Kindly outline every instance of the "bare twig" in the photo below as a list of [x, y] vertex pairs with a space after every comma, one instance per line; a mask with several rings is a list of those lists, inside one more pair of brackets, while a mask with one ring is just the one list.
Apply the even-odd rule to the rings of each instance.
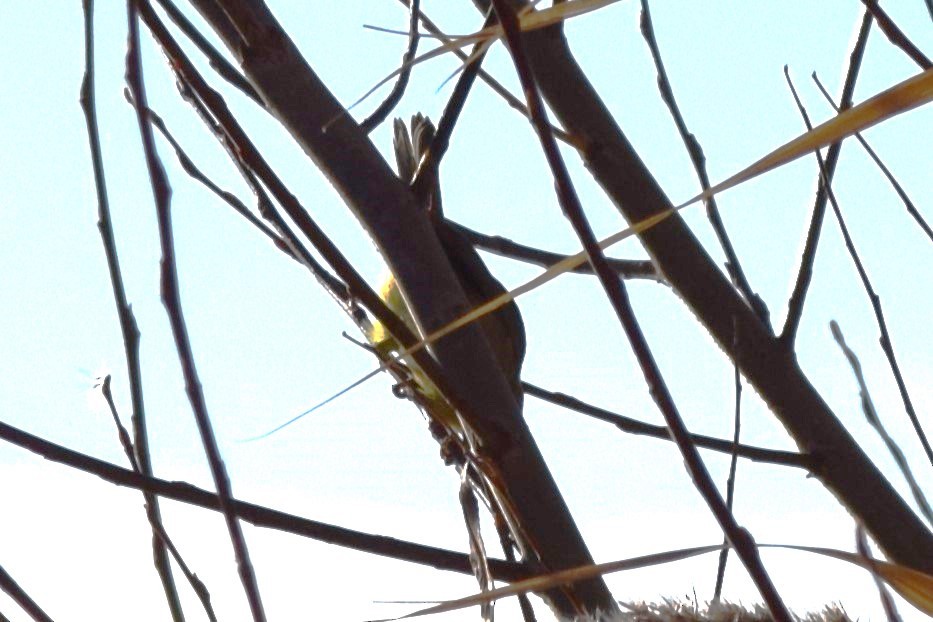
[[[360, 551], [433, 567], [437, 569], [470, 574], [471, 570], [468, 555], [384, 536], [357, 531], [304, 518], [240, 500], [232, 500], [232, 508], [240, 518], [258, 527], [273, 529]], [[170, 481], [143, 475], [48, 441], [0, 421], [0, 439], [25, 449], [53, 462], [99, 477], [108, 483], [143, 491], [213, 511], [221, 511], [220, 499], [216, 494], [184, 482]], [[526, 578], [529, 572], [521, 565], [490, 558], [489, 565], [495, 579], [509, 582]]]
[[[875, 292], [856, 250], [831, 187], [831, 181], [828, 176], [825, 163], [820, 153], [816, 150], [815, 154], [819, 167], [821, 183], [825, 189], [845, 242], [845, 246], [852, 259], [872, 306], [880, 332], [879, 342], [887, 358], [903, 401], [907, 414], [926, 453], [928, 461], [933, 465], [933, 451], [919, 421], [895, 356], [881, 307], [880, 298]], [[805, 124], [808, 130], [813, 128], [808, 115], [797, 94], [786, 65], [784, 69], [786, 79]]]
[[[783, 345], [789, 351], [793, 351], [796, 336], [803, 313], [804, 304], [812, 277], [814, 264], [827, 204], [827, 192], [822, 181], [819, 181], [810, 222], [796, 280], [788, 304], [788, 311], [780, 338]], [[849, 57], [849, 64], [842, 91], [839, 110], [845, 110], [851, 107], [856, 82], [861, 66], [873, 19], [870, 11], [865, 10], [860, 27]], [[837, 142], [829, 147], [826, 157], [828, 181], [832, 180], [841, 150], [842, 142]]]
[[[449, 225], [467, 238], [476, 247], [506, 257], [544, 267], [549, 267], [567, 258], [567, 256], [524, 245], [503, 237], [483, 234], [453, 221], [447, 220]], [[652, 280], [666, 285], [667, 283], [651, 260], [627, 260], [607, 257], [607, 261], [612, 269], [623, 279], [643, 279]], [[593, 274], [593, 268], [588, 264], [582, 264], [570, 271], [579, 274]]]
[[[528, 114], [527, 107], [505, 87], [484, 70], [480, 68], [477, 76], [482, 80], [497, 94], [505, 100], [507, 104], [527, 118]], [[419, 18], [425, 29], [443, 43], [452, 42], [423, 11], [419, 11]], [[552, 130], [558, 139], [572, 146], [576, 146], [575, 142], [569, 134], [556, 127], [552, 126]], [[458, 48], [453, 48], [453, 53], [463, 62], [467, 62], [471, 57]], [[406, 6], [410, 6], [410, 0], [399, 0], [400, 3]]]
[[[507, 524], [501, 524], [500, 518], [504, 518], [501, 513], [497, 513], [493, 517], [501, 548], [507, 561], [512, 562], [516, 562], [516, 547], [513, 537]], [[536, 618], [534, 610], [527, 594], [519, 594], [517, 597], [524, 622], [536, 622]]]
[[[487, 48], [484, 42], [475, 44], [469, 57], [471, 61], [463, 70], [445, 107], [428, 150], [421, 158], [411, 184], [414, 192], [422, 200], [430, 190], [436, 186], [439, 167], [449, 145], [449, 140], [484, 60]], [[495, 24], [495, 14], [490, 11], [486, 16], [483, 27], [487, 27]]]
[[[347, 205], [360, 220], [387, 261], [420, 330], [429, 335], [469, 309], [469, 303], [430, 218], [420, 209], [414, 193], [402, 182], [310, 66], [265, 4], [238, 0], [224, 1], [225, 15], [212, 14], [209, 0], [193, 0], [193, 4], [206, 15], [280, 122], [336, 188]], [[503, 492], [510, 498], [515, 514], [546, 568], [567, 568], [589, 563], [592, 559], [551, 474], [520, 413], [520, 407], [479, 326], [472, 324], [432, 344], [433, 355], [415, 359], [424, 372], [431, 373], [423, 361], [435, 367], [429, 378], [476, 433], [483, 463], [500, 472]], [[364, 283], [358, 293], [353, 269], [330, 265], [366, 308], [397, 322], [395, 326], [385, 322], [390, 333], [404, 344], [406, 354], [415, 342], [404, 340], [412, 331], [398, 332], [405, 327]], [[291, 217], [297, 202], [281, 193], [271, 172], [231, 124], [228, 131], [250, 166]], [[600, 578], [581, 586], [611, 603], [611, 595]], [[315, 235], [305, 214], [298, 212], [295, 221]], [[446, 384], [438, 384], [442, 369]]]
[[200, 434], [236, 557], [238, 570], [254, 621], [261, 622], [265, 620], [261, 598], [245, 540], [236, 515], [230, 508], [232, 489], [212, 428], [186, 328], [180, 297], [170, 212], [170, 188], [154, 144], [154, 138], [145, 111], [148, 107], [142, 72], [139, 44], [138, 21], [138, 6], [143, 5], [152, 10], [144, 0], [128, 0], [128, 24], [127, 81], [136, 106], [138, 124], [156, 208], [162, 257], [161, 264], [161, 293], [171, 327], [186, 386], [186, 390]]
[[830, 322], [830, 328], [833, 336], [849, 363], [859, 387], [859, 393], [862, 409], [869, 423], [879, 435], [901, 471], [923, 516], [933, 527], [933, 511], [914, 476], [902, 451], [883, 425], [872, 401], [862, 370], [861, 365], [854, 351], [847, 344], [839, 326], [834, 320]]
[[274, 230], [260, 220], [233, 194], [220, 188], [197, 167], [168, 130], [160, 116], [150, 109], [147, 112], [152, 123], [171, 144], [182, 167], [190, 176], [204, 185], [271, 240], [276, 247], [288, 256], [308, 268], [329, 293], [339, 300], [343, 306], [355, 308], [344, 284], [321, 265], [303, 246], [275, 209], [262, 187], [227, 143], [223, 131], [205, 108], [203, 103], [193, 94], [185, 83], [180, 83], [179, 88], [182, 97], [192, 105], [200, 117], [222, 145], [257, 198], [259, 214], [265, 219], [273, 222]]
[[0, 565], [0, 589], [4, 592], [37, 622], [52, 622], [52, 618], [48, 616], [45, 612], [18, 584], [8, 572]]
[[[742, 390], [741, 375], [737, 365], [733, 364], [735, 394], [734, 411], [734, 424], [733, 447], [731, 454], [730, 466], [726, 489], [726, 504], [729, 511], [733, 512], [734, 502], [734, 493], [741, 425], [741, 396]], [[728, 541], [724, 541], [719, 556], [716, 579], [714, 590], [714, 601], [719, 601], [721, 593], [728, 556]], [[739, 337], [737, 328], [733, 345], [733, 352], [737, 351], [739, 346]]]
[[[139, 347], [140, 334], [136, 320], [128, 301], [120, 267], [112, 221], [100, 142], [100, 135], [96, 110], [93, 14], [94, 10], [93, 0], [85, 0], [83, 4], [85, 41], [85, 72], [81, 90], [80, 102], [85, 115], [98, 205], [98, 227], [103, 245], [124, 347], [124, 355], [127, 365], [133, 422], [135, 434], [134, 463], [143, 474], [152, 476], [152, 466], [149, 451]], [[175, 622], [183, 622], [184, 615], [164, 543], [158, 536], [161, 525], [161, 513], [157, 497], [146, 494], [145, 507], [148, 520], [153, 529], [152, 547], [154, 564], [162, 585], [168, 607]]]
[[[907, 210], [927, 236], [933, 241], [933, 228], [928, 224], [906, 192], [877, 154], [860, 133], [855, 133], [855, 137], [878, 167], [904, 204]], [[814, 72], [812, 77], [817, 86], [834, 110], [838, 113], [840, 109]]]
[[[479, 507], [473, 483], [466, 468], [461, 472], [461, 482], [459, 490], [459, 499], [466, 528], [470, 547], [470, 559], [474, 575], [481, 591], [485, 592], [495, 588], [494, 582], [490, 574], [486, 549], [481, 529]], [[481, 617], [484, 622], [493, 622], [494, 616], [494, 602], [489, 602], [481, 605]]]
[[679, 414], [637, 322], [623, 283], [610, 268], [582, 209], [550, 127], [545, 109], [526, 56], [516, 14], [505, 0], [492, 0], [523, 89], [532, 121], [555, 181], [555, 188], [563, 213], [570, 221], [592, 265], [627, 336], [644, 374], [651, 394], [661, 411], [684, 458], [685, 464], [696, 486], [745, 565], [775, 619], [781, 622], [790, 622], [792, 618], [763, 567], [751, 535], [737, 524], [734, 517], [726, 507], [700, 457]]
[[[346, 285], [352, 299], [360, 301], [389, 331], [407, 349], [419, 341], [405, 323], [390, 310], [310, 216], [269, 165], [232, 115], [222, 97], [207, 84], [155, 14], [143, 8], [141, 15], [163, 49], [173, 62], [173, 68], [181, 80], [187, 83], [221, 126], [225, 140], [229, 140], [240, 155], [244, 164], [261, 180], [310, 242]], [[447, 380], [437, 361], [422, 349], [409, 352], [428, 378], [459, 412], [471, 412], [472, 408], [467, 400], [458, 394]], [[335, 127], [331, 133], [339, 131]]]
[[[666, 426], [654, 425], [620, 415], [584, 402], [574, 397], [561, 393], [550, 391], [524, 381], [522, 385], [526, 394], [614, 425], [622, 432], [650, 437], [667, 441], [672, 441], [670, 429]], [[690, 434], [691, 439], [697, 447], [729, 454], [735, 452], [738, 456], [760, 463], [794, 467], [810, 470], [816, 467], [813, 461], [808, 455], [793, 452], [767, 449], [748, 445], [736, 445], [731, 441], [698, 434]]]
[[877, 21], [879, 26], [891, 43], [900, 49], [924, 70], [931, 68], [931, 62], [894, 22], [878, 4], [877, 0], [862, 0], [862, 2], [871, 13]]
[[409, 25], [408, 46], [402, 58], [401, 70], [392, 89], [386, 98], [369, 117], [360, 123], [361, 129], [368, 134], [381, 124], [391, 112], [402, 98], [408, 83], [412, 69], [411, 62], [417, 51], [419, 40], [418, 21], [420, 0], [411, 0], [409, 11]]
[[191, 177], [203, 185], [210, 191], [230, 206], [235, 211], [270, 240], [280, 250], [293, 259], [297, 260], [288, 247], [284, 240], [256, 216], [232, 193], [221, 188], [197, 167], [172, 134], [167, 128], [161, 116], [151, 109], [146, 110], [149, 120], [170, 144], [175, 152], [177, 160], [184, 171]]
[[[648, 0], [641, 0], [642, 9], [640, 24], [642, 34], [648, 46], [658, 74], [657, 81], [661, 96], [672, 117], [691, 160], [703, 191], [708, 190], [711, 186], [706, 167], [706, 159], [702, 148], [696, 136], [688, 130], [686, 123], [674, 97], [673, 89], [665, 69], [655, 35]], [[771, 327], [769, 311], [764, 301], [752, 288], [746, 276], [723, 223], [714, 196], [705, 201], [708, 218], [726, 257], [726, 268], [737, 288], [765, 326]], [[727, 554], [724, 548], [723, 555]]]
[[888, 622], [901, 622], [901, 618], [898, 613], [892, 597], [877, 569], [874, 558], [872, 557], [866, 535], [863, 527], [857, 523], [856, 526], [856, 547], [858, 553], [866, 563], [878, 590], [880, 599], [887, 618]]
[[[217, 622], [217, 618], [210, 601], [210, 593], [206, 586], [188, 566], [164, 527], [160, 522], [151, 521], [154, 536], [158, 538], [161, 546], [165, 547], [179, 567], [199, 599], [206, 614], [211, 622]], [[107, 374], [101, 383], [101, 390], [110, 410], [118, 435], [122, 447], [133, 470], [138, 473], [142, 473], [129, 435], [119, 416], [113, 397], [111, 389], [111, 376]], [[144, 497], [155, 499], [155, 495], [144, 491]]]
[[[817, 467], [812, 473], [849, 511], [859, 517], [890, 559], [918, 570], [933, 572], [933, 535], [848, 432], [805, 375], [794, 355], [766, 330], [679, 216], [672, 216], [638, 236], [666, 278], [723, 351], [730, 353], [736, 322], [743, 339], [737, 361], [745, 379], [757, 390], [801, 450], [813, 456]], [[523, 36], [538, 84], [562, 126], [575, 137], [582, 162], [630, 224], [663, 215], [674, 207], [580, 66], [560, 28], [552, 27]], [[523, 0], [508, 0], [513, 7], [525, 6]], [[489, 2], [475, 0], [485, 10]]]
[[203, 35], [185, 15], [175, 5], [171, 0], [156, 0], [161, 7], [165, 10], [169, 17], [198, 49], [208, 58], [210, 65], [221, 77], [240, 90], [258, 105], [264, 108], [265, 106], [258, 94], [252, 86], [246, 79]]
[[113, 397], [111, 387], [111, 376], [108, 374], [102, 379], [100, 384], [101, 392], [109, 408], [114, 424], [117, 429], [119, 441], [132, 469], [137, 472], [141, 472], [138, 463], [128, 431], [121, 421]]

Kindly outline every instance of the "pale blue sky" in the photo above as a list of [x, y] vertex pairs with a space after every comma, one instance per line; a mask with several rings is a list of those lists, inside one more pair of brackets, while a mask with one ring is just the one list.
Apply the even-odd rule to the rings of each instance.
[[[174, 191], [173, 213], [185, 312], [208, 405], [237, 496], [336, 524], [464, 550], [454, 471], [444, 468], [415, 408], [392, 397], [386, 377], [375, 379], [311, 417], [260, 443], [237, 443], [286, 419], [371, 370], [371, 357], [339, 336], [355, 328], [310, 278], [179, 169], [170, 149], [158, 142]], [[80, 2], [3, 4], [0, 197], [0, 419], [114, 463], [125, 464], [109, 418], [92, 388], [96, 375], [109, 370], [122, 415], [129, 416], [122, 346], [96, 222], [96, 204], [78, 92], [84, 67]], [[653, 3], [654, 26], [681, 109], [705, 150], [712, 179], [722, 179], [803, 130], [780, 69], [788, 63], [815, 121], [830, 115], [808, 76], [813, 70], [837, 94], [861, 4], [837, 1], [824, 3]], [[12, 446], [0, 445], [0, 563], [58, 620], [168, 619], [149, 557], [141, 496], [50, 464]], [[525, 415], [598, 562], [722, 539], [670, 443], [620, 435], [609, 427], [527, 398]], [[112, 208], [128, 294], [141, 329], [145, 391], [156, 473], [210, 487], [210, 481], [158, 294], [158, 241], [133, 112], [122, 99], [125, 22], [123, 3], [99, 3], [97, 19], [98, 103]], [[483, 86], [476, 85], [442, 170], [447, 214], [472, 227], [557, 252], [580, 250], [555, 200], [550, 177], [530, 126]], [[931, 430], [931, 246], [857, 144], [846, 145], [834, 186], [879, 295], [920, 418]], [[451, 598], [473, 592], [474, 580], [246, 527], [269, 619], [364, 619], [408, 611], [371, 601]], [[856, 385], [827, 328], [835, 318], [860, 356], [880, 414], [931, 491], [933, 482], [878, 347], [873, 315], [829, 214], [799, 341], [801, 366], [841, 418], [902, 492], [906, 488], [859, 410]], [[629, 349], [594, 279], [570, 275], [520, 300], [529, 338], [525, 379], [646, 421], [660, 422]], [[574, 52], [639, 152], [675, 203], [697, 193], [695, 175], [656, 90], [654, 69], [638, 29], [638, 2], [626, 0], [567, 26]], [[720, 209], [750, 280], [782, 322], [815, 188], [815, 162], [808, 157], [720, 197]], [[343, 102], [351, 102], [397, 65], [405, 40], [361, 29], [363, 23], [404, 28], [406, 12], [392, 0], [310, 3], [281, 0], [269, 3], [314, 67]], [[629, 289], [655, 354], [691, 431], [731, 436], [732, 368], [670, 290], [653, 283], [633, 283]], [[736, 515], [761, 540], [852, 549], [853, 525], [828, 492], [800, 472], [743, 462], [738, 473]], [[309, 211], [375, 285], [383, 271], [377, 252], [323, 177], [275, 122], [231, 89], [223, 89], [250, 132]], [[769, 552], [762, 557], [792, 609], [801, 611], [840, 599], [854, 618], [881, 620], [870, 577], [856, 569], [804, 554]], [[216, 515], [166, 502], [167, 524], [225, 620], [248, 619], [227, 537]], [[148, 36], [143, 36], [150, 101], [202, 169], [248, 202], [249, 196], [223, 154], [175, 92], [170, 74]], [[868, 131], [866, 135], [928, 218], [933, 217], [929, 150], [933, 113], [926, 107]], [[609, 578], [615, 597], [628, 600], [712, 594], [716, 556]], [[862, 100], [917, 72], [917, 68], [874, 31], [855, 98]], [[436, 89], [457, 65], [447, 56], [417, 68], [397, 115], [421, 111], [437, 119], [451, 88]], [[622, 219], [569, 150], [568, 162], [593, 227], [602, 235], [624, 227]], [[788, 450], [794, 445], [750, 389], [745, 391], [743, 441]], [[886, 8], [923, 50], [933, 50], [929, 17], [921, 0], [902, 0]], [[473, 31], [481, 21], [468, 2], [425, 0], [424, 9], [449, 32]], [[758, 596], [733, 558], [726, 575], [725, 597], [753, 603]], [[493, 257], [489, 265], [510, 286], [538, 273], [536, 268]], [[518, 93], [509, 56], [497, 45], [484, 67]], [[717, 261], [722, 260], [701, 208], [684, 214]], [[703, 453], [718, 482], [725, 482], [726, 457]], [[391, 134], [384, 125], [371, 138], [388, 158]], [[638, 245], [628, 241], [612, 252], [618, 257], [643, 257]], [[1, 595], [0, 611], [13, 620], [26, 619]], [[383, 92], [354, 111], [365, 116]], [[902, 604], [905, 619], [921, 615]], [[472, 612], [444, 619], [476, 619]]]

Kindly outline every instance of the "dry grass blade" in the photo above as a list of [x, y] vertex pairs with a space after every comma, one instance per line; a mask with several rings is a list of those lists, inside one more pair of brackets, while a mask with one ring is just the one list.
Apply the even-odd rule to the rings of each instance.
[[893, 599], [890, 594], [886, 586], [874, 567], [874, 560], [871, 554], [867, 537], [864, 529], [860, 524], [856, 523], [856, 549], [861, 558], [865, 560], [871, 567], [870, 571], [877, 588], [882, 605], [888, 622], [902, 622]]
[[376, 620], [369, 622], [387, 622], [458, 610], [482, 604], [510, 596], [531, 592], [539, 592], [610, 573], [668, 563], [720, 550], [721, 544], [676, 550], [618, 561], [573, 568], [516, 582], [504, 587], [446, 602], [399, 617]]
[[[370, 622], [387, 622], [458, 610], [483, 604], [495, 600], [524, 593], [541, 591], [596, 576], [673, 562], [721, 550], [723, 545], [710, 545], [670, 551], [617, 561], [580, 567], [519, 581], [497, 589], [438, 604], [400, 617], [375, 620]], [[858, 554], [829, 548], [797, 545], [771, 544], [758, 544], [758, 548], [779, 548], [803, 551], [848, 562], [875, 573], [910, 603], [925, 614], [933, 616], [933, 576], [906, 567], [875, 559], [867, 560]]]
[[[933, 100], [933, 68], [909, 79], [838, 115], [780, 147], [738, 173], [670, 210], [664, 211], [641, 221], [602, 240], [599, 247], [604, 250], [620, 241], [651, 228], [680, 210], [747, 181], [814, 151], [868, 128], [896, 115], [927, 103]], [[405, 356], [494, 311], [510, 301], [543, 285], [564, 273], [575, 269], [586, 261], [585, 253], [581, 252], [557, 263], [541, 274], [522, 285], [478, 307], [430, 335], [401, 354]]]
[[875, 559], [869, 561], [855, 553], [820, 547], [801, 546], [797, 545], [763, 544], [759, 548], [780, 548], [804, 551], [845, 561], [859, 566], [877, 574], [893, 589], [902, 597], [916, 608], [929, 616], [933, 616], [933, 576], [907, 567]]
[[933, 99], [933, 69], [928, 69], [845, 111], [782, 146], [742, 171], [688, 201], [675, 209], [703, 200], [807, 154], [869, 128], [891, 117], [928, 103]]
[[[451, 40], [430, 51], [420, 55], [400, 67], [382, 79], [346, 108], [347, 112], [361, 103], [381, 87], [406, 70], [418, 64], [479, 42], [486, 42], [488, 46], [504, 35], [501, 26], [497, 25], [466, 35], [449, 35]], [[539, 29], [603, 8], [620, 0], [568, 0], [564, 2], [540, 11], [526, 11], [520, 15], [520, 26], [523, 31]], [[377, 29], [370, 26], [370, 29], [386, 31], [388, 29]], [[473, 57], [465, 62], [470, 62]]]
[[[859, 132], [898, 114], [930, 102], [933, 98], [933, 70], [927, 70], [838, 115], [780, 147], [731, 177], [670, 210], [656, 214], [602, 240], [599, 245], [604, 250], [622, 240], [653, 227], [678, 211], [738, 185], [814, 151]], [[565, 259], [526, 283], [490, 301], [426, 337], [424, 341], [412, 347], [412, 351], [432, 342], [485, 315], [494, 311], [511, 300], [531, 291], [584, 263], [587, 256], [582, 252]]]
[[[897, 115], [933, 101], [933, 69], [929, 69], [906, 80], [847, 110], [781, 146], [738, 173], [673, 208], [653, 215], [601, 240], [599, 246], [604, 250], [621, 241], [651, 228], [681, 210], [741, 184], [814, 151], [855, 134]], [[406, 357], [420, 350], [429, 344], [490, 313], [522, 295], [534, 290], [563, 274], [572, 271], [587, 261], [585, 253], [581, 252], [562, 260], [527, 282], [477, 307], [399, 353], [399, 357]], [[325, 404], [387, 368], [383, 365], [318, 405]], [[274, 429], [276, 431], [286, 426], [291, 421]], [[268, 432], [256, 438], [268, 436]], [[606, 3], [615, 0], [601, 0]]]

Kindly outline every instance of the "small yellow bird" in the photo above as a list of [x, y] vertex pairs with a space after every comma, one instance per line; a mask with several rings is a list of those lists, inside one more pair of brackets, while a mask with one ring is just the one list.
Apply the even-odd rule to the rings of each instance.
[[[490, 272], [471, 243], [458, 231], [450, 226], [443, 217], [435, 170], [434, 175], [435, 188], [426, 205], [440, 241], [471, 305], [476, 307], [504, 293], [506, 289]], [[477, 321], [491, 346], [501, 370], [512, 388], [517, 403], [521, 407], [523, 400], [520, 373], [526, 346], [524, 325], [517, 305], [512, 301]], [[419, 114], [412, 117], [411, 138], [403, 121], [396, 119], [394, 124], [395, 136], [394, 146], [400, 177], [407, 182], [413, 181], [419, 158], [426, 154], [434, 135], [434, 128], [429, 119]], [[409, 356], [404, 362], [410, 370], [413, 388], [418, 394], [416, 399], [433, 419], [444, 425], [449, 431], [462, 432], [460, 422], [454, 410], [420, 368]], [[417, 334], [417, 327], [394, 277], [390, 274], [379, 292], [383, 301]], [[368, 337], [380, 354], [387, 356], [401, 349], [398, 342], [381, 323], [376, 321]]]

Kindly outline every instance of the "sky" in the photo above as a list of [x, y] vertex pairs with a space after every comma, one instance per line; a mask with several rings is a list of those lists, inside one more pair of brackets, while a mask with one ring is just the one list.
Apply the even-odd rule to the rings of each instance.
[[[173, 188], [173, 214], [184, 310], [209, 410], [236, 496], [327, 523], [465, 551], [455, 471], [444, 467], [417, 409], [394, 396], [384, 374], [268, 439], [244, 443], [346, 386], [373, 368], [372, 357], [340, 334], [359, 335], [330, 298], [298, 267], [181, 170], [167, 144], [158, 145]], [[126, 367], [97, 221], [97, 206], [78, 92], [84, 67], [81, 3], [3, 3], [1, 57], [0, 192], [0, 420], [90, 455], [125, 466], [112, 422], [95, 383], [109, 372], [121, 416], [130, 419]], [[711, 179], [722, 180], [804, 130], [781, 71], [787, 63], [814, 121], [832, 114], [808, 76], [813, 72], [837, 95], [862, 5], [851, 2], [652, 4], [658, 41], [683, 114], [705, 150]], [[57, 620], [168, 619], [153, 566], [141, 496], [0, 443], [0, 564]], [[528, 397], [524, 415], [597, 562], [720, 542], [722, 535], [669, 442], [631, 436]], [[159, 476], [211, 488], [211, 479], [188, 403], [158, 288], [159, 251], [155, 215], [133, 112], [123, 99], [126, 16], [122, 3], [100, 3], [96, 17], [97, 95], [108, 186], [124, 278], [142, 336], [143, 381], [155, 471]], [[477, 84], [464, 112], [441, 171], [446, 215], [478, 230], [556, 252], [576, 253], [580, 247], [557, 205], [550, 176], [531, 127], [489, 90]], [[857, 385], [827, 326], [835, 318], [860, 359], [877, 408], [928, 492], [933, 480], [879, 347], [877, 325], [833, 219], [828, 215], [798, 342], [800, 365], [834, 411], [906, 499], [907, 487], [860, 410]], [[245, 531], [269, 618], [360, 620], [406, 613], [416, 606], [380, 602], [448, 599], [476, 592], [476, 580], [245, 525]], [[933, 332], [928, 330], [933, 248], [860, 147], [847, 142], [833, 186], [878, 293], [912, 400], [929, 434], [933, 427]], [[523, 379], [644, 421], [662, 423], [624, 338], [595, 279], [571, 274], [519, 300], [529, 341]], [[638, 27], [639, 3], [625, 0], [566, 26], [574, 54], [647, 165], [675, 204], [697, 193], [697, 178], [656, 89], [654, 68]], [[780, 326], [799, 259], [815, 186], [816, 162], [806, 157], [719, 197], [720, 210], [749, 278]], [[396, 67], [406, 41], [363, 29], [363, 23], [404, 29], [407, 13], [390, 0], [324, 3], [268, 1], [313, 67], [342, 102], [350, 103]], [[700, 324], [668, 288], [653, 282], [632, 282], [629, 292], [655, 356], [690, 430], [729, 439], [732, 433], [733, 371]], [[853, 549], [854, 524], [830, 493], [798, 471], [739, 461], [735, 514], [759, 541]], [[375, 286], [385, 273], [378, 252], [327, 181], [272, 118], [214, 78], [244, 125], [309, 212]], [[840, 562], [796, 552], [767, 551], [762, 559], [788, 605], [799, 614], [838, 600], [855, 619], [883, 619], [870, 575]], [[220, 515], [165, 501], [165, 523], [187, 561], [208, 586], [221, 620], [247, 620], [248, 612]], [[144, 31], [145, 74], [150, 103], [211, 179], [249, 203], [251, 197], [214, 140], [178, 96], [163, 58]], [[927, 106], [873, 128], [865, 135], [928, 219], [933, 192], [929, 151], [933, 111]], [[712, 597], [716, 556], [608, 577], [613, 594], [622, 601]], [[406, 119], [418, 110], [437, 119], [450, 93], [456, 59], [446, 57], [418, 66], [396, 114]], [[875, 29], [854, 96], [859, 102], [919, 71]], [[750, 444], [790, 450], [794, 443], [749, 387], [743, 393], [742, 440]], [[601, 237], [625, 227], [623, 219], [569, 150], [568, 165], [592, 225]], [[423, 9], [449, 33], [469, 33], [482, 23], [469, 2], [423, 0]], [[921, 50], [933, 50], [929, 14], [920, 0], [903, 0], [886, 8]], [[723, 596], [749, 604], [759, 599], [738, 561], [729, 559]], [[539, 268], [484, 254], [495, 275], [512, 287], [538, 274]], [[508, 54], [497, 44], [483, 67], [519, 94]], [[720, 266], [723, 258], [701, 208], [683, 215]], [[716, 483], [725, 485], [728, 457], [702, 452]], [[370, 136], [391, 163], [391, 133], [387, 123]], [[645, 258], [636, 241], [626, 241], [611, 251], [616, 257]], [[204, 619], [187, 586], [180, 584], [190, 620]], [[1, 594], [0, 613], [15, 621], [28, 618]], [[374, 108], [385, 89], [352, 112], [359, 120]], [[437, 619], [476, 620], [476, 612], [459, 612]], [[502, 603], [500, 620], [517, 616], [513, 603]], [[924, 616], [899, 600], [905, 620]]]

